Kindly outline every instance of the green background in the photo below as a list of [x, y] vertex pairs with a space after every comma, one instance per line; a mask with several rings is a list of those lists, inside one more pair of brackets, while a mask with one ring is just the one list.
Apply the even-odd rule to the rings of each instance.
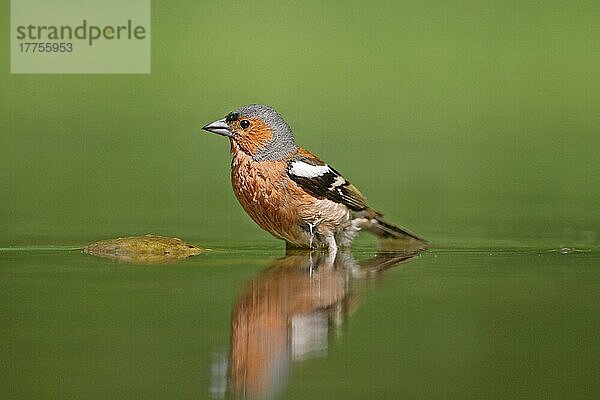
[[[148, 75], [10, 75], [8, 30], [1, 36], [2, 62], [0, 177], [2, 182], [0, 243], [7, 245], [64, 243], [79, 245], [100, 238], [147, 233], [174, 235], [199, 242], [236, 240], [278, 243], [248, 220], [230, 190], [228, 144], [224, 138], [209, 135], [199, 128], [244, 104], [258, 102], [276, 106], [291, 126], [299, 142], [345, 174], [390, 221], [406, 226], [437, 244], [483, 245], [498, 244], [597, 245], [600, 216], [600, 141], [599, 4], [595, 2], [476, 2], [248, 2], [155, 2], [152, 6], [152, 73]], [[2, 25], [9, 27], [8, 3], [2, 2]]]
[[[283, 243], [263, 232], [245, 215], [232, 193], [229, 180], [229, 145], [224, 138], [201, 131], [201, 127], [244, 104], [258, 102], [275, 106], [291, 125], [299, 143], [324, 159], [350, 179], [391, 222], [404, 225], [432, 242], [432, 249], [398, 269], [357, 279], [355, 269], [338, 269], [367, 294], [337, 328], [330, 327], [327, 354], [294, 364], [280, 384], [284, 398], [535, 399], [597, 398], [600, 359], [599, 264], [600, 184], [600, 2], [520, 1], [278, 2], [152, 2], [152, 73], [147, 75], [10, 75], [9, 9], [7, 0], [0, 2], [0, 184], [0, 396], [4, 399], [61, 398], [207, 398], [214, 384], [215, 359], [228, 359], [232, 311], [245, 287], [283, 255]], [[68, 250], [101, 239], [148, 233], [176, 236], [213, 250], [175, 265], [148, 266], [126, 265]], [[372, 256], [372, 243], [361, 237], [353, 253], [359, 260]]]

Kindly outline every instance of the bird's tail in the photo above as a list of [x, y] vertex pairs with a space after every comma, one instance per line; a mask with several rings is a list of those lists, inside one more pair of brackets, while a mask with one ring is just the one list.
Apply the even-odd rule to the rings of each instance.
[[370, 219], [370, 223], [365, 228], [379, 237], [379, 246], [380, 250], [391, 251], [422, 251], [428, 248], [428, 242], [420, 238], [416, 235], [403, 228], [398, 227], [387, 222], [380, 216], [375, 217]]

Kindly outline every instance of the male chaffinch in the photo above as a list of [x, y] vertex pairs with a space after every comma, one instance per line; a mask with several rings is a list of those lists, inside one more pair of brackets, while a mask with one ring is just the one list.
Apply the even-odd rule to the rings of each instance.
[[333, 168], [308, 151], [298, 146], [288, 125], [277, 111], [267, 105], [253, 104], [244, 106], [230, 113], [224, 118], [206, 125], [201, 129], [230, 138], [232, 158], [231, 176], [234, 193], [244, 209], [259, 226], [276, 237], [286, 241], [287, 248], [327, 248], [330, 253], [336, 253], [338, 246], [348, 247], [359, 231], [365, 229], [384, 239], [400, 240], [409, 244], [412, 248], [425, 249], [428, 243], [411, 233], [384, 221], [382, 214], [369, 207], [365, 198], [358, 189]]

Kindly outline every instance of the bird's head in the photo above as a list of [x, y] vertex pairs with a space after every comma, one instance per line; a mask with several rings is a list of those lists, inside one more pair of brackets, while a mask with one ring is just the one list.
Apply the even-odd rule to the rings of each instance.
[[228, 137], [238, 148], [248, 154], [256, 161], [271, 161], [283, 159], [287, 155], [294, 153], [297, 148], [291, 129], [278, 112], [269, 106], [258, 104], [250, 104], [242, 107], [230, 113], [224, 118], [211, 123], [201, 128], [206, 131]]

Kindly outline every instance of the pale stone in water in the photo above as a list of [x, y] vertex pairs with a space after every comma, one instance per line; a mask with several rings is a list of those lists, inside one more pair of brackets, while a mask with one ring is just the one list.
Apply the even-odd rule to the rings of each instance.
[[150, 235], [136, 236], [112, 239], [95, 242], [87, 246], [83, 250], [85, 253], [101, 257], [108, 258], [121, 262], [139, 264], [158, 264], [174, 262], [196, 255], [201, 254], [204, 250], [194, 246], [178, 238]]

